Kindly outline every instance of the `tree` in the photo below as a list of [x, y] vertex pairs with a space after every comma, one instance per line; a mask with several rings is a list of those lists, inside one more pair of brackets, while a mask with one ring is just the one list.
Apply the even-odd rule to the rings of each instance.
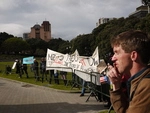
[[8, 34], [5, 32], [0, 32], [0, 47], [2, 43], [9, 38], [15, 37], [12, 35]]
[[[63, 52], [62, 51], [61, 48], [62, 50], [61, 46], [62, 44], [66, 42], [66, 41], [60, 38], [56, 39], [51, 39], [48, 43], [48, 48], [55, 51], [59, 52]], [[63, 47], [63, 49], [64, 49], [64, 48]]]
[[34, 55], [39, 56], [46, 56], [46, 52], [42, 49], [36, 49], [36, 50], [34, 54]]
[[141, 0], [142, 4], [147, 5], [148, 5], [148, 4], [150, 1], [150, 0]]
[[30, 51], [32, 55], [33, 54], [38, 50], [36, 49], [41, 49], [46, 53], [48, 47], [48, 43], [42, 40], [43, 39], [32, 38], [25, 41], [30, 45], [31, 49]]
[[2, 48], [3, 52], [7, 52], [9, 54], [13, 54], [11, 53], [15, 54], [18, 54], [29, 50], [30, 48], [30, 47], [27, 43], [27, 42], [19, 38], [13, 37], [15, 38], [10, 38], [6, 40], [2, 43], [1, 50]]
[[75, 51], [77, 49], [80, 55], [83, 56], [91, 56], [93, 51], [92, 50], [92, 46], [91, 48], [92, 42], [90, 38], [92, 37], [91, 34], [87, 34], [85, 35], [80, 35], [76, 37], [76, 38], [71, 41], [72, 46], [72, 50]]
[[69, 55], [71, 52], [71, 46], [69, 41], [64, 41], [66, 42], [62, 42], [59, 46], [59, 47], [58, 51], [64, 54], [68, 53]]

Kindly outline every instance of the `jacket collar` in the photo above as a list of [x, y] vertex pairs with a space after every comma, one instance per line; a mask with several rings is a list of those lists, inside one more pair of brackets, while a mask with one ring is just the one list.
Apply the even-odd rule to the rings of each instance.
[[[127, 86], [128, 95], [131, 99], [133, 94], [133, 93], [136, 89], [139, 83], [142, 79], [142, 77], [143, 79], [145, 75], [146, 76], [150, 71], [150, 66], [147, 66], [147, 67], [143, 69], [130, 78], [128, 79]], [[132, 84], [132, 85], [131, 86], [131, 84]]]

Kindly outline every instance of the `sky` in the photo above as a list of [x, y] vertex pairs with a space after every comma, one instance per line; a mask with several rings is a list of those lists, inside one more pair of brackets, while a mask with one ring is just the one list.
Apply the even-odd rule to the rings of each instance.
[[51, 25], [51, 34], [53, 38], [61, 38], [64, 40], [70, 40], [78, 36], [78, 35], [87, 34], [91, 33], [94, 28], [96, 28], [96, 22], [97, 24], [99, 18], [113, 18], [128, 17], [129, 15], [130, 14], [136, 10], [136, 8], [142, 5], [141, 0], [0, 0], [0, 32], [5, 32], [9, 34], [11, 34], [18, 37], [23, 37], [23, 33], [30, 32], [32, 27], [36, 24], [37, 24], [41, 25], [44, 20], [49, 21]]

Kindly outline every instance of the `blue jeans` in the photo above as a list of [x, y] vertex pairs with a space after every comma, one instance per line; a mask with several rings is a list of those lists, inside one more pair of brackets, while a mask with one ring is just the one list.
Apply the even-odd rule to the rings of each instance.
[[82, 82], [82, 87], [81, 94], [84, 94], [86, 89], [85, 88], [87, 84], [87, 83], [84, 79]]

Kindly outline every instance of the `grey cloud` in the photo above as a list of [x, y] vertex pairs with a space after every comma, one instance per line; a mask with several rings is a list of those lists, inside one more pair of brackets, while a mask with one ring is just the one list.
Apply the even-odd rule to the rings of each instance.
[[[0, 12], [1, 16], [0, 21], [0, 32], [4, 31], [12, 33], [14, 35], [23, 36], [21, 35], [25, 32], [30, 32], [30, 28], [36, 24], [36, 23], [41, 24], [43, 20], [47, 20], [51, 23], [52, 27], [52, 36], [58, 38], [56, 37], [60, 37], [67, 40], [70, 40], [80, 34], [84, 34], [91, 33], [92, 31], [96, 26], [96, 22], [97, 22], [99, 18], [106, 17], [126, 17], [136, 9], [136, 7], [140, 6], [142, 1], [138, 0], [139, 1], [131, 0], [0, 0]], [[9, 30], [12, 26], [13, 24], [13, 30]]]

